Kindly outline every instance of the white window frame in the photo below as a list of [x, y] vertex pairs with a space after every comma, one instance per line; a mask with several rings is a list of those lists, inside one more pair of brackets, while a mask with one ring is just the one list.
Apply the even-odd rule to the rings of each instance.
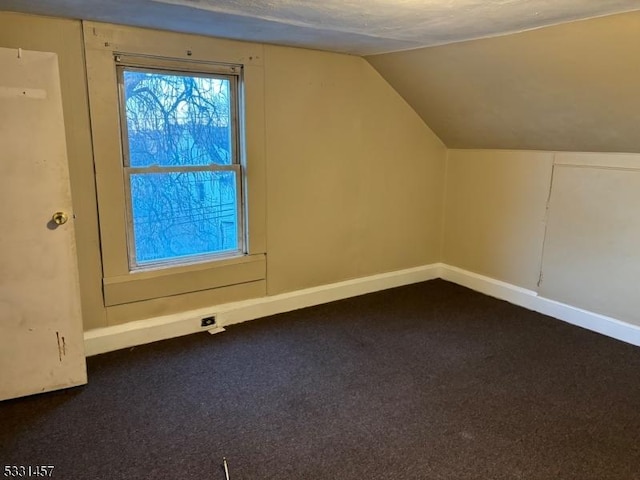
[[[242, 65], [232, 65], [209, 62], [191, 62], [147, 56], [134, 56], [115, 53], [114, 57], [118, 84], [119, 110], [126, 209], [128, 261], [130, 272], [195, 264], [214, 260], [231, 258], [246, 255], [246, 207], [244, 181], [244, 170], [245, 158], [243, 146], [244, 120], [242, 94]], [[130, 161], [124, 86], [124, 71], [135, 71], [184, 76], [219, 78], [229, 80], [231, 101], [231, 154], [232, 160], [230, 165], [220, 165], [214, 164], [198, 166], [166, 167], [154, 165], [147, 167], [130, 167]], [[237, 235], [238, 243], [237, 248], [232, 251], [219, 252], [139, 263], [137, 262], [133, 224], [133, 212], [131, 198], [131, 174], [190, 172], [198, 171], [234, 171], [236, 180], [236, 215], [238, 226]]]

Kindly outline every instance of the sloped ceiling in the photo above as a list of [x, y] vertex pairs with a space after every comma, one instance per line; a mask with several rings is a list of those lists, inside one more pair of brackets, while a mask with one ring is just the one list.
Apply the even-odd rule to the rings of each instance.
[[549, 27], [518, 34], [422, 49], [367, 57], [369, 61], [406, 100], [449, 148], [485, 148], [581, 151], [640, 152], [640, 11]]
[[230, 0], [0, 0], [0, 10], [88, 19], [253, 41], [296, 46], [363, 55], [410, 104], [448, 147], [586, 151], [640, 152], [640, 0]]
[[251, 41], [289, 45], [361, 55], [403, 50], [522, 31], [575, 20], [640, 9], [640, 0], [321, 0], [20, 0], [1, 0], [0, 9], [101, 21], [164, 29]]

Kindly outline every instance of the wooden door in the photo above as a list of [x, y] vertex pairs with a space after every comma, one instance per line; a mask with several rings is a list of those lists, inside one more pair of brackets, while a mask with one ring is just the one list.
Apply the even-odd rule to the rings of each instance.
[[[0, 400], [87, 383], [74, 232], [74, 220], [70, 194], [65, 135], [57, 58], [56, 54], [0, 48]], [[56, 212], [62, 212], [57, 218], [60, 226], [51, 219]]]

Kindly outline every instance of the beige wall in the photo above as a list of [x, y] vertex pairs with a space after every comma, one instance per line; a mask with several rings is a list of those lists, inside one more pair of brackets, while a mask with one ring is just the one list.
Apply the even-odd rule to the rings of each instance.
[[443, 259], [445, 263], [530, 289], [536, 289], [539, 275], [544, 237], [546, 201], [548, 197], [554, 153], [539, 152], [480, 150], [450, 150], [447, 166]]
[[516, 34], [366, 57], [389, 82], [416, 110], [449, 148], [508, 149], [616, 152], [640, 152], [640, 137], [637, 133], [640, 116], [640, 96], [637, 92], [640, 78], [640, 11], [563, 24]]
[[438, 262], [445, 148], [414, 112], [363, 59], [355, 57], [289, 48], [267, 46], [265, 51], [268, 181], [268, 293], [274, 294], [372, 274]]
[[[274, 294], [438, 261], [441, 234], [442, 186], [446, 149], [415, 113], [362, 58], [297, 49], [264, 46], [265, 87], [266, 167], [267, 292]], [[74, 199], [85, 330], [232, 300], [262, 293], [259, 287], [239, 292], [236, 286], [221, 294], [220, 288], [137, 303], [104, 309], [101, 287], [102, 281], [92, 151], [82, 49], [81, 22], [5, 13], [0, 13], [0, 45], [59, 53]], [[199, 38], [196, 45], [215, 50], [221, 42]]]
[[[535, 291], [547, 297], [640, 324], [637, 285], [639, 258], [636, 248], [640, 231], [634, 205], [640, 202], [638, 174], [640, 155], [558, 154], [551, 152], [491, 150], [452, 150], [448, 152], [433, 133], [389, 85], [361, 58], [285, 47], [263, 46], [264, 82], [266, 185], [267, 294], [275, 294], [440, 261]], [[262, 294], [264, 287], [214, 289], [112, 307], [108, 318], [103, 302], [101, 262], [91, 140], [80, 22], [0, 12], [0, 46], [58, 52], [72, 188], [75, 206], [77, 241], [85, 330]], [[199, 45], [218, 45], [220, 41], [199, 38]]]
[[543, 280], [540, 287], [540, 295], [635, 324], [640, 326], [640, 215], [637, 210], [640, 203], [640, 155], [590, 154], [557, 154], [555, 163], [543, 264]]
[[640, 289], [637, 282], [640, 277], [640, 219], [636, 207], [640, 202], [640, 155], [477, 150], [449, 150], [445, 206], [444, 263], [538, 292], [541, 296], [640, 325]]

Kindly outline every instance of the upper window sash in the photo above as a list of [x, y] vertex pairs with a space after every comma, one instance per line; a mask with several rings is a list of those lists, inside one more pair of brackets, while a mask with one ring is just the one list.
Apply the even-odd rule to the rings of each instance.
[[[203, 165], [215, 164], [224, 165], [241, 164], [239, 111], [240, 105], [239, 81], [242, 68], [235, 66], [230, 69], [240, 73], [224, 74], [166, 69], [165, 63], [178, 64], [174, 62], [160, 62], [156, 68], [133, 66], [123, 63], [121, 59], [116, 67], [118, 83], [123, 164], [125, 168], [130, 167]], [[135, 135], [173, 135], [175, 148], [179, 149], [182, 142], [181, 137], [199, 135], [205, 138], [212, 133], [211, 129], [228, 138], [218, 146], [215, 139], [213, 148], [219, 152], [219, 156], [213, 158], [209, 153], [200, 155], [187, 145], [181, 145], [190, 151], [186, 156], [177, 151], [172, 155], [165, 158], [149, 155], [148, 148], [138, 153], [130, 149], [136, 144]], [[151, 108], [158, 104], [156, 119], [157, 124], [150, 125], [145, 130], [144, 125], [136, 125], [132, 130], [128, 113], [129, 102], [137, 102], [137, 108], [132, 106], [132, 111], [142, 108]], [[145, 83], [155, 78], [160, 87], [166, 89], [167, 96], [160, 98], [150, 89], [145, 87]], [[196, 91], [202, 90], [204, 94], [194, 97], [187, 97], [186, 88]], [[184, 126], [193, 129], [201, 125], [201, 132], [185, 132]], [[163, 138], [147, 139], [153, 146], [153, 142], [163, 142]], [[220, 103], [212, 104], [211, 96], [219, 98]], [[190, 85], [182, 84], [185, 78], [192, 78]], [[210, 70], [217, 70], [213, 64], [206, 64]], [[171, 78], [176, 78], [176, 83], [172, 85]], [[195, 111], [201, 105], [202, 112]], [[211, 117], [211, 110], [217, 114]], [[150, 120], [145, 118], [143, 123]], [[199, 63], [202, 68], [205, 64]]]

